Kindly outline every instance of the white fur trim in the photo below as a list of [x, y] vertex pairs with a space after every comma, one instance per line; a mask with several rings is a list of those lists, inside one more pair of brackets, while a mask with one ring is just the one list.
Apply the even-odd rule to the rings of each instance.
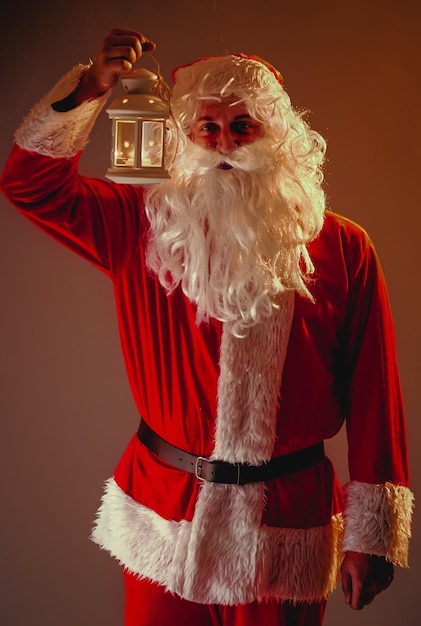
[[344, 512], [345, 522], [345, 530], [343, 546], [343, 551], [352, 551], [368, 553], [386, 557], [393, 563], [404, 567], [408, 567], [408, 552], [414, 496], [412, 492], [406, 487], [388, 483], [377, 485], [351, 481], [344, 488], [346, 503]]
[[[108, 551], [132, 572], [160, 583], [168, 590], [195, 602], [223, 604], [240, 604], [267, 597], [274, 597], [295, 601], [317, 601], [331, 594], [337, 582], [341, 560], [340, 544], [343, 526], [342, 516], [335, 516], [327, 526], [305, 529], [290, 529], [264, 526], [256, 527], [253, 519], [246, 519], [234, 529], [224, 523], [225, 492], [233, 490], [214, 484], [216, 508], [211, 517], [213, 532], [208, 534], [205, 542], [197, 541], [201, 526], [192, 522], [166, 520], [126, 495], [111, 478], [107, 484], [92, 536], [94, 541]], [[201, 511], [197, 511], [195, 517], [201, 518]], [[234, 487], [239, 493], [244, 488]]]
[[[279, 309], [274, 309], [271, 317], [249, 329], [247, 337], [239, 338], [234, 336], [231, 324], [225, 324], [221, 343], [220, 374], [218, 382], [218, 406], [215, 435], [215, 443], [212, 458], [232, 462], [262, 463], [271, 458], [275, 439], [277, 407], [285, 358], [293, 315], [294, 293], [289, 291], [283, 298]], [[257, 546], [265, 498], [264, 483], [255, 483], [239, 487], [232, 485], [218, 485], [205, 482], [200, 490], [190, 532], [185, 574], [181, 591], [183, 597], [195, 599], [200, 592], [200, 602], [212, 602], [209, 598], [230, 595], [237, 586], [242, 587], [242, 592], [247, 598], [253, 597]], [[215, 576], [208, 577], [208, 585], [197, 589], [197, 580], [204, 565], [211, 563]], [[243, 578], [236, 580], [235, 573], [238, 567], [239, 572], [249, 571], [250, 575], [249, 583]], [[215, 516], [218, 520], [221, 531], [215, 528]], [[228, 555], [222, 561], [217, 555]], [[231, 575], [225, 580], [226, 573], [232, 570]], [[227, 582], [231, 581], [231, 589], [227, 589]]]
[[283, 370], [293, 315], [294, 305], [294, 291], [284, 293], [278, 309], [273, 309], [271, 317], [250, 328], [246, 337], [242, 338], [235, 337], [231, 331], [231, 324], [225, 324], [221, 343], [220, 376], [218, 382], [218, 410], [213, 458], [230, 462], [246, 462], [257, 465], [271, 459], [275, 439], [277, 410]]
[[16, 143], [23, 149], [55, 158], [71, 158], [87, 145], [90, 132], [98, 115], [107, 101], [110, 91], [98, 98], [84, 102], [79, 106], [67, 112], [57, 112], [51, 106], [54, 102], [58, 102], [73, 92], [77, 86], [81, 76], [89, 66], [78, 65], [65, 75], [49, 93], [31, 110], [15, 133]]

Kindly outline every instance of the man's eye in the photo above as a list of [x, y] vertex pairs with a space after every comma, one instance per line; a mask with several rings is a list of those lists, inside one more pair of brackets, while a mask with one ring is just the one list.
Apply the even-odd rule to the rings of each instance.
[[243, 121], [239, 121], [232, 124], [232, 131], [238, 134], [246, 134], [251, 131], [253, 127], [250, 122]]
[[200, 132], [211, 133], [217, 132], [218, 131], [218, 127], [217, 124], [213, 123], [207, 123], [201, 126], [200, 127]]

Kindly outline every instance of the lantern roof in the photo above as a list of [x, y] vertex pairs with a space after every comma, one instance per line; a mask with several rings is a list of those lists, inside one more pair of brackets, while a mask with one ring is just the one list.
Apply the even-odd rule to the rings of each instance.
[[150, 118], [167, 118], [169, 115], [169, 104], [159, 96], [159, 77], [152, 72], [144, 68], [137, 68], [122, 75], [121, 79], [126, 95], [116, 98], [107, 109], [110, 118], [119, 117], [133, 117], [144, 116]]

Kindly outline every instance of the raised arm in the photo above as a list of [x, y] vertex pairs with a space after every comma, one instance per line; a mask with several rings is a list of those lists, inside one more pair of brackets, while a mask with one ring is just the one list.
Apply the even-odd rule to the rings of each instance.
[[65, 75], [42, 100], [33, 107], [15, 133], [15, 145], [0, 179], [0, 189], [23, 214], [51, 235], [107, 272], [114, 272], [126, 262], [127, 255], [136, 249], [143, 226], [143, 192], [141, 188], [113, 184], [109, 181], [89, 179], [78, 174], [78, 156], [87, 144], [90, 132], [113, 87], [123, 72], [128, 71], [145, 50], [153, 50], [156, 46], [138, 31], [114, 28], [104, 39], [93, 63], [86, 66], [78, 65]]

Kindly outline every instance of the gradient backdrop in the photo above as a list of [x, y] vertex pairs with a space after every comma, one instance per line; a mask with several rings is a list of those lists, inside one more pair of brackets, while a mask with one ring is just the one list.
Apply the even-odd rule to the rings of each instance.
[[[2, 10], [0, 28], [1, 116], [0, 167], [4, 164], [15, 128], [24, 114], [67, 69], [94, 56], [102, 38], [113, 25], [138, 28], [159, 44], [156, 53], [167, 81], [173, 67], [203, 56], [242, 51], [261, 55], [283, 72], [286, 86], [296, 106], [311, 109], [310, 124], [328, 139], [327, 186], [330, 207], [365, 226], [374, 240], [387, 277], [396, 324], [401, 374], [406, 401], [413, 490], [419, 492], [421, 467], [420, 442], [420, 269], [420, 56], [421, 4], [419, 0], [206, 0], [99, 1], [15, 0]], [[122, 623], [123, 589], [119, 566], [87, 540], [105, 479], [110, 476], [125, 444], [134, 431], [138, 420], [122, 364], [111, 285], [101, 273], [64, 249], [29, 224], [1, 197], [0, 228], [1, 283], [1, 406], [0, 625], [5, 626], [117, 626]], [[392, 588], [359, 614], [345, 607], [339, 591], [330, 599], [325, 626], [419, 625], [421, 561], [420, 519], [416, 511], [410, 570], [398, 571]], [[104, 111], [95, 129], [89, 146], [81, 161], [84, 173], [101, 177], [108, 166], [111, 126]], [[345, 439], [341, 435], [329, 446], [343, 482], [347, 480]]]

